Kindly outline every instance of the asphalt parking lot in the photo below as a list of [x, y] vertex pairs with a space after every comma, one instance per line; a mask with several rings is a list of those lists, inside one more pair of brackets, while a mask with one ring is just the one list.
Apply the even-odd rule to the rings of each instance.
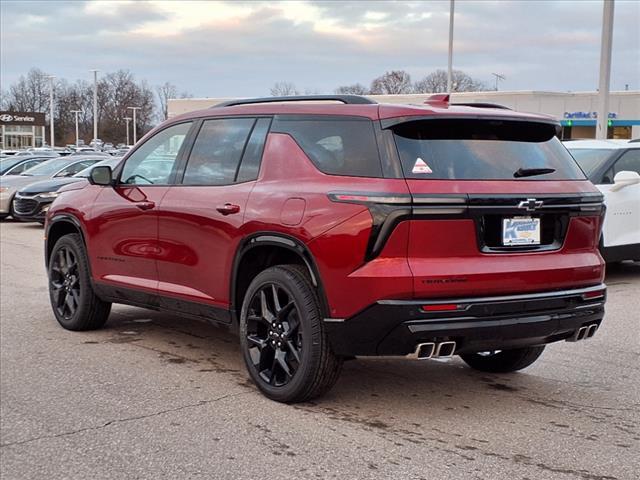
[[9, 479], [257, 478], [426, 479], [638, 479], [640, 460], [640, 264], [617, 265], [608, 274], [609, 298], [605, 323], [594, 339], [574, 344], [560, 343], [549, 346], [538, 363], [521, 373], [510, 375], [482, 374], [466, 368], [460, 360], [416, 362], [399, 359], [363, 359], [347, 362], [343, 375], [329, 396], [312, 403], [289, 406], [271, 402], [258, 393], [246, 377], [235, 336], [196, 321], [134, 308], [115, 306], [105, 330], [83, 333], [67, 332], [57, 325], [50, 311], [42, 251], [43, 228], [32, 224], [1, 223], [0, 386], [1, 439], [0, 452], [0, 478]]

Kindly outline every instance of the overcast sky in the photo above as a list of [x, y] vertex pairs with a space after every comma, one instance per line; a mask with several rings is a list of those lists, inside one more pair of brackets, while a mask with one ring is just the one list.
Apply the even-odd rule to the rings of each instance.
[[[416, 81], [437, 68], [446, 69], [449, 1], [413, 2], [354, 1], [350, 2], [184, 2], [48, 1], [0, 1], [1, 34], [1, 81], [3, 89], [33, 66], [67, 80], [91, 79], [88, 69], [97, 68], [104, 72], [126, 69], [153, 85], [168, 81], [198, 97], [256, 96], [269, 94], [269, 88], [277, 81], [291, 81], [302, 91], [330, 93], [338, 86], [359, 82], [368, 86], [373, 78], [391, 69], [405, 69]], [[602, 1], [456, 1], [454, 66], [493, 86], [492, 71], [507, 76], [500, 90], [543, 90], [572, 91], [596, 90], [598, 81], [602, 8]], [[616, 0], [612, 60], [612, 90], [640, 89], [640, 2]]]

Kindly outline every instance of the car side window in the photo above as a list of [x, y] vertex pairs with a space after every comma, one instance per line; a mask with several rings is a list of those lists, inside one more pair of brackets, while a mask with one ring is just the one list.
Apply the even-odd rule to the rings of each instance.
[[256, 122], [246, 147], [236, 179], [237, 183], [256, 180], [258, 177], [262, 155], [264, 150], [265, 143], [271, 121], [271, 118], [260, 118]]
[[186, 185], [226, 185], [234, 183], [239, 163], [245, 149], [247, 141], [255, 122], [254, 118], [229, 118], [225, 119], [214, 119], [204, 121], [196, 139], [187, 163], [182, 183]]
[[83, 161], [85, 162], [80, 162], [72, 164], [68, 166], [55, 175], [57, 177], [68, 177], [73, 175], [83, 170], [94, 163], [96, 161]]
[[33, 166], [37, 165], [34, 163], [28, 162], [24, 162], [10, 169], [10, 170], [6, 173], [10, 175], [15, 175], [20, 174], [32, 166]]
[[120, 183], [138, 185], [168, 184], [177, 158], [193, 122], [186, 122], [169, 127], [159, 132], [149, 139], [134, 152], [126, 161], [120, 179]]
[[613, 178], [619, 171], [631, 171], [640, 174], [640, 149], [632, 149], [623, 154], [615, 163], [613, 167]]

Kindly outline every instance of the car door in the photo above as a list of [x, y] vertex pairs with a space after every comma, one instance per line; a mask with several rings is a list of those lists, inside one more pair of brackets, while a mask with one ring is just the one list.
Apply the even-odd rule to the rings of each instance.
[[[91, 262], [94, 279], [119, 288], [119, 296], [131, 296], [130, 300], [142, 299], [143, 302], [154, 298], [157, 290], [157, 273], [156, 260], [159, 250], [157, 241], [158, 225], [157, 209], [176, 173], [177, 160], [181, 156], [192, 122], [186, 122], [167, 127], [148, 139], [136, 149], [114, 173], [116, 179], [113, 187], [103, 187], [95, 202], [89, 227]], [[138, 290], [138, 295], [130, 290]]]
[[[598, 185], [605, 196], [607, 209], [603, 229], [603, 242], [605, 247], [635, 244], [640, 244], [640, 184], [628, 185], [619, 189], [615, 189], [615, 183]], [[640, 173], [640, 149], [630, 149], [620, 156], [611, 168], [603, 177], [613, 180], [616, 174], [622, 171], [630, 171]]]
[[203, 121], [183, 170], [181, 183], [170, 188], [161, 203], [159, 213], [159, 243], [162, 253], [158, 259], [159, 293], [166, 308], [194, 313], [221, 321], [229, 321], [229, 282], [233, 257], [240, 241], [245, 207], [258, 174], [260, 160], [270, 122], [270, 118], [223, 118]]

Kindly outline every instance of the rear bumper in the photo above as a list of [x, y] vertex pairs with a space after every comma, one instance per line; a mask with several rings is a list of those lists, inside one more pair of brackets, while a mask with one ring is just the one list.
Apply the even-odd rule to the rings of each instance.
[[[456, 342], [455, 354], [546, 344], [572, 337], [580, 327], [599, 323], [603, 320], [606, 289], [604, 283], [593, 287], [533, 294], [435, 300], [381, 300], [349, 319], [325, 319], [325, 326], [334, 350], [338, 355], [406, 355], [414, 352], [418, 343], [452, 341]], [[451, 309], [438, 311], [439, 307]]]

